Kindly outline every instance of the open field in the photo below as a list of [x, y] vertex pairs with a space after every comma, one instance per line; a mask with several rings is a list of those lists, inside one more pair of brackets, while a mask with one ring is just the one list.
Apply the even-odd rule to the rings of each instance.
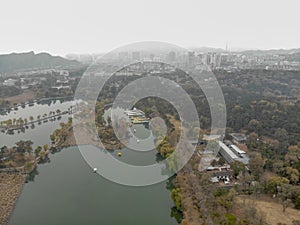
[[21, 94], [10, 97], [5, 98], [5, 100], [6, 100], [13, 104], [15, 103], [17, 104], [22, 102], [26, 102], [27, 101], [35, 98], [35, 96], [33, 92], [29, 90], [24, 91], [22, 94]]
[[257, 211], [261, 212], [262, 214], [266, 216], [266, 221], [271, 225], [276, 225], [280, 223], [288, 225], [292, 225], [293, 224], [293, 220], [299, 220], [300, 222], [300, 210], [297, 210], [293, 208], [288, 207], [284, 213], [283, 209], [281, 204], [277, 202], [276, 203], [274, 199], [268, 198], [262, 199], [258, 199], [252, 198], [248, 196], [240, 196], [235, 199], [239, 203], [243, 203], [245, 199], [245, 205], [251, 205], [255, 207]]

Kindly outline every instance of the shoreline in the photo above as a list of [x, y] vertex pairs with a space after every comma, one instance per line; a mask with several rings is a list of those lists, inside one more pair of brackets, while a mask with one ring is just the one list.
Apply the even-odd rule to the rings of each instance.
[[[6, 218], [2, 220], [0, 220], [0, 225], [8, 225], [11, 218], [12, 217], [19, 200], [20, 200], [21, 194], [23, 193], [25, 185], [27, 184], [26, 180], [31, 172], [36, 168], [38, 164], [33, 168], [33, 170], [32, 171], [26, 174], [12, 174], [15, 175], [22, 176], [23, 178], [22, 182], [20, 182], [19, 192], [15, 193], [13, 201], [13, 203], [10, 209], [7, 210]], [[55, 154], [62, 151], [62, 150], [66, 150], [68, 148], [73, 147], [77, 147], [80, 145], [69, 145], [71, 146], [67, 146], [61, 147], [61, 149], [57, 152], [53, 152], [53, 154]], [[165, 189], [167, 189], [170, 194], [172, 189], [165, 187]], [[100, 147], [91, 144], [88, 144], [88, 145], [97, 147], [98, 148]], [[1, 174], [5, 172], [1, 172], [0, 175], [1, 178]], [[175, 217], [174, 218], [174, 219], [178, 220]], [[165, 182], [167, 183], [167, 179]], [[174, 204], [173, 200], [172, 199], [173, 204]], [[169, 198], [173, 199], [171, 197]], [[180, 224], [178, 221], [178, 224]], [[82, 145], [84, 145], [83, 143]], [[1, 216], [1, 212], [0, 214]], [[170, 209], [171, 211], [171, 208]]]
[[11, 212], [9, 212], [9, 214], [6, 220], [7, 221], [4, 221], [3, 225], [8, 225], [10, 219], [13, 213], [18, 202], [23, 191], [24, 187], [26, 183], [26, 180], [28, 176], [28, 174], [26, 174], [25, 179], [17, 196], [15, 200], [14, 201], [13, 206], [11, 210]]
[[[22, 193], [26, 184], [26, 180], [28, 176], [38, 165], [40, 161], [41, 160], [38, 160], [35, 165], [30, 172], [29, 172], [25, 174], [18, 174], [6, 172], [0, 172], [0, 180], [1, 181], [1, 177], [4, 174], [8, 175], [17, 176], [22, 179], [14, 187], [19, 189], [18, 190], [7, 196], [6, 194], [6, 198], [11, 204], [4, 209], [5, 210], [1, 210], [2, 206], [0, 204], [0, 215], [4, 213], [2, 211], [5, 213], [2, 219], [1, 216], [0, 217], [0, 225], [8, 225], [10, 219], [13, 214], [13, 213]], [[66, 148], [73, 147], [77, 147], [81, 145], [87, 145], [94, 146], [98, 148], [103, 148], [101, 146], [89, 143], [87, 144], [69, 144], [71, 143], [66, 144], [65, 141], [64, 142], [55, 144], [56, 145], [51, 147], [53, 148], [57, 148], [56, 147], [62, 148], [59, 150], [61, 151]], [[112, 151], [116, 150], [119, 148], [114, 148], [116, 149], [107, 149], [105, 150]], [[0, 188], [0, 192], [1, 197], [2, 196], [2, 192], [1, 194], [2, 189]], [[0, 186], [1, 187], [2, 186], [2, 182], [1, 182], [0, 182]], [[47, 155], [51, 152], [49, 147], [49, 152]], [[69, 133], [73, 134], [73, 131]], [[171, 193], [172, 188], [169, 192]], [[6, 181], [10, 181], [8, 180], [6, 179]], [[52, 153], [55, 154], [56, 152]], [[1, 204], [1, 199], [0, 202]]]
[[[3, 179], [0, 179], [0, 190], [1, 196], [5, 196], [4, 200], [10, 204], [2, 206], [4, 203], [0, 204], [0, 225], [7, 225], [12, 215], [20, 197], [22, 193], [28, 176], [38, 165], [41, 159], [42, 158], [37, 157], [31, 171], [27, 173], [23, 174], [19, 173], [0, 172], [0, 178], [4, 174]], [[112, 144], [104, 142], [100, 143], [96, 138], [91, 136], [91, 133], [84, 129], [80, 129], [81, 136], [79, 141], [74, 136], [73, 126], [71, 124], [67, 130], [67, 134], [64, 138], [62, 137], [50, 146], [48, 150], [46, 155], [52, 152], [55, 153], [54, 149], [59, 148], [61, 149], [69, 147], [75, 147], [83, 145], [91, 145], [101, 149], [105, 149], [108, 151], [112, 151], [122, 149], [125, 145], [121, 142], [119, 142]], [[7, 183], [13, 183], [12, 187], [5, 184]], [[1, 187], [7, 185], [6, 189]], [[8, 193], [9, 189], [12, 193]]]
[[17, 174], [4, 172], [0, 172], [0, 189], [1, 197], [0, 204], [1, 202], [0, 209], [0, 224], [3, 225], [7, 225], [22, 192], [24, 187], [27, 176], [28, 175], [22, 174]]
[[[49, 101], [66, 100], [70, 99], [70, 101], [76, 100], [74, 98], [74, 96], [63, 96], [53, 97], [35, 98], [28, 98], [30, 99], [24, 98], [23, 100], [22, 96], [20, 101], [19, 96], [18, 94], [17, 96], [13, 96], [4, 98], [2, 99], [9, 101], [10, 104], [6, 107], [0, 108], [0, 111], [6, 112], [9, 111], [14, 111], [15, 106], [16, 107], [19, 107], [23, 105], [26, 106], [33, 103], [40, 103], [44, 101]], [[20, 96], [25, 94], [23, 92]], [[18, 100], [14, 100], [15, 97]], [[12, 100], [9, 99], [14, 99]]]
[[62, 147], [60, 148], [67, 147], [85, 145], [93, 145], [97, 147], [107, 149], [105, 150], [111, 151], [123, 148], [124, 144], [121, 142], [119, 142], [115, 144], [110, 144], [103, 141], [99, 142], [96, 137], [91, 137], [92, 134], [88, 131], [84, 129], [78, 128], [76, 128], [78, 133], [79, 132], [81, 133], [80, 137], [75, 138], [73, 128], [74, 130], [73, 126], [69, 128], [69, 129], [66, 137], [65, 140], [60, 140], [51, 147]]

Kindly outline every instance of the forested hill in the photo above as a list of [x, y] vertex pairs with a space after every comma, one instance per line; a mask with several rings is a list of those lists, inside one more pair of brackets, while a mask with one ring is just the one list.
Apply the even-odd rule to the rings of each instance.
[[60, 68], [76, 67], [81, 65], [80, 63], [74, 60], [70, 60], [57, 56], [53, 56], [47, 53], [42, 53], [36, 54], [33, 52], [29, 52], [27, 53], [15, 53], [4, 55], [0, 55], [0, 73], [10, 72], [22, 70], [43, 68], [42, 69], [61, 67]]

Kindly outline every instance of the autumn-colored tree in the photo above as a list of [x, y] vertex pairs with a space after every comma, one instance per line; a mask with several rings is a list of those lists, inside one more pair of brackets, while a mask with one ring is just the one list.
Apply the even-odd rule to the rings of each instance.
[[246, 142], [248, 148], [251, 149], [256, 150], [258, 148], [259, 142], [259, 138], [257, 134], [258, 133], [252, 132], [249, 136]]
[[42, 148], [43, 147], [39, 146], [34, 150], [36, 151], [34, 151], [36, 156], [40, 156], [39, 155], [42, 150]]
[[160, 143], [157, 147], [158, 152], [159, 150], [160, 155], [166, 158], [174, 151], [174, 148], [170, 146], [168, 137], [166, 136]]
[[300, 148], [296, 145], [292, 146], [289, 146], [287, 154], [285, 156], [285, 161], [291, 165], [299, 161], [300, 159]]
[[273, 177], [269, 179], [267, 185], [267, 189], [269, 193], [273, 194], [277, 194], [278, 192], [278, 187], [279, 189], [282, 185], [287, 184], [289, 184], [289, 180], [287, 178], [281, 177]]
[[251, 172], [251, 173], [254, 177], [254, 178], [257, 182], [261, 176], [263, 172], [264, 165], [264, 161], [261, 155], [257, 153], [252, 156], [249, 162], [249, 168]]
[[230, 167], [233, 171], [234, 178], [235, 177], [236, 177], [241, 173], [239, 172], [245, 173], [246, 169], [244, 164], [242, 162], [236, 161], [234, 163], [233, 161], [230, 165]]
[[48, 150], [48, 145], [46, 144], [44, 146], [43, 144], [43, 149], [46, 153]]
[[16, 141], [17, 149], [18, 151], [22, 152], [26, 152], [30, 153], [32, 150], [32, 146], [33, 142], [29, 140], [25, 141], [21, 140], [17, 142]]
[[55, 140], [55, 133], [53, 132], [50, 136], [50, 139], [53, 143]]
[[288, 177], [288, 178], [292, 184], [297, 184], [299, 180], [299, 176], [300, 174], [298, 170], [291, 167], [287, 167], [286, 169], [286, 173]]
[[182, 211], [183, 209], [182, 202], [182, 198], [181, 189], [179, 188], [174, 188], [176, 189], [172, 189], [171, 194], [171, 196], [174, 202], [177, 209], [178, 210]]
[[278, 195], [281, 201], [282, 206], [283, 208], [283, 212], [285, 212], [287, 207], [288, 207], [290, 202], [291, 202], [292, 188], [292, 186], [288, 184], [283, 184], [277, 188], [279, 189], [278, 191]]

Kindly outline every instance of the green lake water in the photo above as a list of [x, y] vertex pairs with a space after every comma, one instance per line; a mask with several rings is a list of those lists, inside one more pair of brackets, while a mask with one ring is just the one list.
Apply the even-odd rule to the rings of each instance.
[[[174, 225], [178, 224], [172, 215], [172, 208], [174, 204], [170, 196], [170, 192], [167, 188], [167, 181], [154, 185], [143, 187], [130, 187], [114, 183], [93, 172], [91, 167], [86, 163], [77, 147], [69, 147], [49, 156], [50, 161], [37, 167], [37, 174], [32, 181], [26, 183], [18, 200], [9, 221], [8, 225]], [[50, 122], [44, 124], [38, 125], [33, 129], [20, 134], [10, 135], [0, 133], [0, 140], [1, 146], [5, 145], [12, 146], [16, 141], [29, 139], [33, 141], [35, 146], [49, 143], [49, 136], [55, 129], [59, 127], [59, 123], [67, 121], [68, 116], [64, 116], [60, 121]], [[122, 149], [123, 156], [118, 159], [135, 165], [146, 165], [155, 163], [156, 159], [156, 151], [140, 152], [126, 149]], [[26, 109], [35, 115], [59, 108], [62, 110], [69, 107], [69, 103], [56, 103], [46, 105], [36, 105], [29, 108], [21, 109], [15, 113], [24, 118], [29, 115]], [[147, 131], [141, 127], [136, 127], [139, 134]], [[2, 116], [2, 120], [13, 116], [13, 114]], [[117, 158], [117, 153], [119, 150], [107, 154], [111, 154]], [[83, 146], [86, 148], [96, 148], [92, 146]]]

